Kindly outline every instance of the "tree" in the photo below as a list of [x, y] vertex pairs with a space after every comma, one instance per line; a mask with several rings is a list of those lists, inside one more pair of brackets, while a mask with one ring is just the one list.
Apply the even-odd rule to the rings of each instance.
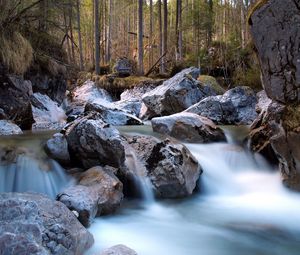
[[138, 37], [138, 66], [139, 74], [142, 75], [143, 75], [144, 71], [143, 66], [143, 0], [138, 0], [138, 33], [137, 31]]
[[182, 61], [182, 1], [180, 0], [176, 0], [176, 24], [175, 28], [176, 38], [176, 61]]
[[95, 51], [95, 71], [97, 75], [100, 75], [100, 34], [99, 15], [99, 0], [94, 0], [94, 27]]
[[77, 18], [78, 34], [78, 38], [79, 50], [79, 54], [80, 62], [79, 60], [80, 66], [80, 70], [83, 70], [84, 67], [83, 62], [83, 52], [82, 45], [81, 28], [80, 11], [80, 0], [76, 0], [77, 14]]
[[[162, 51], [164, 55], [167, 51], [168, 31], [168, 2], [167, 0], [163, 0], [163, 14], [164, 12], [163, 19], [163, 34], [162, 47]], [[166, 65], [165, 57], [163, 57], [162, 60], [163, 65], [162, 66], [162, 71], [164, 74], [165, 70], [165, 63]]]
[[163, 57], [162, 57], [164, 53], [163, 50], [163, 38], [162, 21], [162, 12], [161, 8], [162, 4], [161, 0], [159, 0], [157, 1], [158, 11], [159, 29], [159, 51], [161, 60], [160, 61], [160, 72], [163, 73], [164, 71], [164, 62]]

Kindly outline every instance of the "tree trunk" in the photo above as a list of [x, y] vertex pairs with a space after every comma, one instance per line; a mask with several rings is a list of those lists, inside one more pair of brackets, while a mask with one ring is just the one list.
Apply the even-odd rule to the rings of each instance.
[[[162, 4], [161, 0], [158, 0], [157, 4], [158, 6], [158, 12], [159, 28], [159, 49], [160, 55], [161, 57], [164, 53], [163, 52], [163, 38], [162, 21], [162, 12], [161, 8]], [[164, 71], [164, 65], [163, 58], [161, 58], [160, 63], [160, 72], [163, 73]]]
[[208, 0], [209, 21], [207, 35], [207, 47], [209, 48], [211, 46], [213, 33], [213, 26], [214, 22], [213, 17], [213, 0]]
[[144, 74], [143, 65], [143, 0], [138, 0], [138, 37], [138, 71], [140, 75], [142, 75]]
[[82, 45], [81, 28], [80, 11], [80, 0], [77, 0], [76, 5], [77, 3], [77, 17], [78, 33], [78, 37], [79, 49], [80, 65], [80, 70], [82, 71], [84, 67], [83, 64], [83, 52]]
[[181, 61], [182, 61], [182, 2], [181, 0], [177, 0], [176, 3], [176, 23], [175, 27], [176, 35], [176, 54], [175, 59], [176, 57], [176, 62]]
[[[166, 51], [167, 53], [167, 49], [168, 43], [167, 44], [168, 35], [168, 11], [167, 0], [163, 0], [163, 11], [164, 15], [163, 22], [163, 38], [162, 47], [163, 55]], [[163, 61], [162, 71], [163, 73], [167, 70], [165, 70], [166, 59], [164, 56]]]
[[109, 14], [108, 29], [106, 49], [106, 61], [108, 64], [111, 60], [111, 38], [112, 22], [112, 0], [109, 0], [109, 7], [108, 5], [109, 10]]
[[94, 0], [94, 30], [95, 48], [95, 71], [98, 76], [100, 73], [100, 36], [99, 19], [99, 0]]
[[73, 19], [73, 8], [71, 0], [69, 0], [69, 22], [70, 38], [71, 43], [72, 57], [72, 61], [74, 65], [76, 61], [75, 60], [75, 51], [74, 44], [73, 27], [72, 21]]
[[149, 40], [149, 66], [150, 68], [153, 64], [153, 0], [150, 0], [150, 23]]

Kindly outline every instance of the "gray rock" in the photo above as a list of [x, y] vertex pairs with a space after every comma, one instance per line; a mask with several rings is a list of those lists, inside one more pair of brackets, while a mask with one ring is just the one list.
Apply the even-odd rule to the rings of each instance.
[[147, 171], [147, 175], [150, 179], [157, 197], [166, 198], [178, 198], [188, 196], [192, 194], [195, 188], [201, 172], [198, 162], [185, 146], [179, 143], [173, 142], [168, 139], [161, 141], [153, 137], [140, 135], [138, 136], [127, 137], [129, 143], [133, 148], [135, 150], [138, 157], [145, 166]]
[[120, 96], [121, 101], [125, 100], [129, 100], [136, 99], [140, 101], [142, 101], [142, 96], [143, 98], [144, 94], [149, 92], [158, 86], [162, 84], [163, 80], [154, 80], [150, 81], [143, 81], [143, 85], [135, 86], [134, 88], [125, 90]]
[[137, 253], [133, 250], [125, 246], [120, 244], [107, 249], [101, 252], [100, 255], [137, 255]]
[[3, 135], [10, 135], [21, 134], [23, 133], [19, 126], [9, 121], [5, 120], [0, 120], [0, 136]]
[[59, 202], [53, 201], [46, 197], [38, 194], [22, 193], [0, 193], [0, 250], [2, 254], [9, 254], [14, 255], [25, 254], [48, 255], [52, 254], [61, 255], [78, 255], [82, 254], [93, 245], [93, 237], [78, 221], [73, 213], [63, 204]]
[[135, 116], [123, 110], [113, 103], [111, 103], [103, 101], [98, 101], [91, 103], [87, 103], [85, 107], [85, 112], [94, 111], [98, 112], [101, 116], [104, 122], [114, 126], [131, 125], [142, 125], [143, 123], [142, 121]]
[[48, 140], [45, 146], [45, 150], [49, 157], [50, 157], [57, 161], [63, 165], [70, 165], [70, 157], [68, 149], [68, 144], [66, 139], [64, 135], [60, 133], [55, 133], [52, 138]]
[[68, 144], [71, 161], [83, 166], [83, 167], [88, 168], [95, 166], [101, 166], [108, 165], [116, 167], [122, 166], [125, 160], [125, 155], [123, 143], [123, 139], [118, 130], [112, 127], [103, 121], [100, 114], [95, 112], [89, 112], [86, 116], [82, 116], [78, 118], [73, 122], [66, 126], [64, 131]]
[[[212, 94], [208, 94], [212, 92], [200, 86], [200, 83], [196, 80], [199, 75], [199, 69], [192, 67], [191, 68], [185, 69], [170, 79], [166, 81], [161, 85], [149, 92], [144, 95], [142, 99], [147, 108], [151, 111], [157, 116], [163, 116], [172, 114], [180, 112], [184, 110], [198, 102], [202, 99]], [[215, 93], [213, 95], [217, 94]]]
[[129, 76], [133, 74], [134, 70], [133, 62], [125, 57], [121, 58], [118, 58], [116, 61], [115, 65], [113, 69], [118, 75], [118, 76], [123, 77]]
[[122, 100], [115, 102], [114, 103], [115, 107], [131, 114], [137, 117], [139, 116], [142, 105], [142, 101], [137, 99], [129, 99], [127, 100]]
[[169, 135], [182, 141], [187, 142], [192, 142], [205, 143], [212, 142], [225, 141], [226, 139], [224, 134], [222, 130], [215, 125], [211, 120], [205, 117], [200, 116], [196, 114], [187, 112], [179, 113], [164, 117], [153, 118], [151, 121], [152, 127], [154, 132], [156, 132]]
[[249, 19], [250, 29], [255, 46], [257, 50], [261, 65], [262, 71], [263, 85], [269, 98], [285, 104], [300, 103], [300, 53], [299, 46], [300, 42], [299, 29], [300, 20], [299, 11], [299, 0], [285, 0], [283, 6], [283, 1], [279, 0], [270, 0], [259, 6], [252, 13]]
[[255, 108], [257, 100], [254, 91], [248, 87], [236, 87], [230, 90], [229, 90], [221, 96], [214, 96], [208, 97], [202, 100], [198, 103], [192, 106], [185, 111], [190, 112], [209, 118], [217, 124], [237, 124], [244, 125], [251, 124], [257, 116]]

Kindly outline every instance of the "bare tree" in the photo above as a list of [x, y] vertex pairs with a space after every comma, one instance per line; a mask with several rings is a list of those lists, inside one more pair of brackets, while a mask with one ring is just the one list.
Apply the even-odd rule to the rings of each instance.
[[142, 75], [143, 75], [144, 71], [143, 66], [143, 0], [138, 0], [138, 37], [138, 66], [139, 74]]
[[94, 0], [94, 30], [95, 48], [95, 71], [98, 76], [100, 73], [100, 36], [99, 19], [99, 0]]
[[78, 0], [76, 1], [77, 13], [77, 18], [78, 34], [79, 51], [80, 65], [80, 70], [83, 70], [84, 66], [83, 65], [83, 52], [82, 45], [81, 28], [80, 11], [80, 0]]
[[[164, 12], [163, 19], [163, 34], [162, 47], [162, 51], [164, 55], [166, 51], [167, 53], [167, 49], [168, 31], [168, 2], [167, 0], [163, 0], [163, 14]], [[164, 74], [165, 70], [165, 57], [163, 57], [162, 60], [163, 64], [162, 67], [162, 71]]]

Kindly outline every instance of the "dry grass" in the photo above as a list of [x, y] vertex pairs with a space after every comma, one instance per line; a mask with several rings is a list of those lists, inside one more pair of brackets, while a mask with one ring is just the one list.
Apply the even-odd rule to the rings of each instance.
[[31, 64], [33, 59], [33, 50], [31, 45], [29, 41], [22, 36], [19, 32], [14, 32], [10, 33], [0, 32], [0, 60], [4, 65], [8, 67], [9, 71], [16, 74], [23, 74], [27, 71]]

